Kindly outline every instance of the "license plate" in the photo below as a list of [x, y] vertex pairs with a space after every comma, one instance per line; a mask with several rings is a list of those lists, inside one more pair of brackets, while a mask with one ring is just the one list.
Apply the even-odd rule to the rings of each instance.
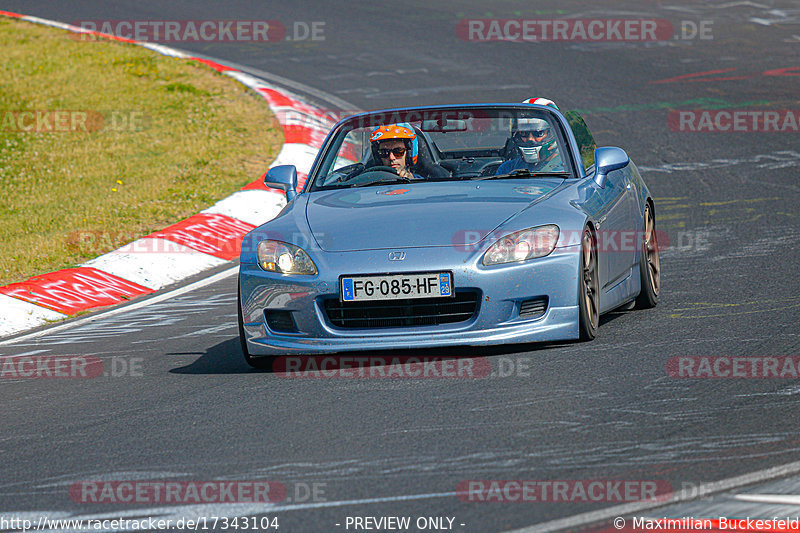
[[343, 301], [358, 301], [383, 300], [440, 297], [453, 297], [452, 286], [452, 274], [448, 273], [401, 274], [377, 276], [350, 276], [340, 278], [340, 288]]

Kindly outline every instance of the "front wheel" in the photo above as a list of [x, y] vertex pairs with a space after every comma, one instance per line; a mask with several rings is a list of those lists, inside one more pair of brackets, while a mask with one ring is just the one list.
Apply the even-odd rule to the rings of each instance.
[[636, 300], [636, 307], [642, 309], [651, 308], [657, 306], [660, 289], [660, 279], [661, 275], [659, 253], [657, 239], [657, 234], [655, 228], [655, 217], [649, 203], [645, 209], [644, 220], [645, 218], [645, 226], [639, 267], [640, 271], [641, 289], [640, 293]]
[[249, 353], [243, 323], [243, 318], [241, 302], [241, 296], [240, 287], [237, 290], [237, 310], [239, 337], [243, 356], [247, 364], [254, 368], [271, 370], [274, 357], [272, 356], [254, 356]]
[[597, 270], [597, 247], [596, 238], [589, 228], [585, 228], [582, 236], [579, 287], [579, 325], [580, 339], [586, 341], [591, 340], [595, 338], [599, 322], [599, 284]]

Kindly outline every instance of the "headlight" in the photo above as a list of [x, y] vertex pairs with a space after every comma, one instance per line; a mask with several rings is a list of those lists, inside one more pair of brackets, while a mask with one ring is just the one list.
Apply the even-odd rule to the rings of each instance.
[[557, 243], [559, 235], [559, 228], [555, 225], [546, 225], [524, 230], [504, 236], [492, 245], [485, 253], [483, 257], [483, 265], [487, 266], [506, 263], [519, 262], [548, 255], [553, 251]]
[[306, 252], [297, 246], [279, 241], [271, 240], [262, 240], [257, 247], [257, 252], [258, 264], [264, 271], [288, 274], [313, 275], [317, 273], [316, 266]]

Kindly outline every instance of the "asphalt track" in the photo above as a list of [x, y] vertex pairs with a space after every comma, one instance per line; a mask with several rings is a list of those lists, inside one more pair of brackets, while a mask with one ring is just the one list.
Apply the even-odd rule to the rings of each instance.
[[[676, 379], [667, 374], [667, 361], [678, 356], [800, 356], [797, 266], [800, 262], [798, 216], [800, 151], [797, 131], [722, 133], [671, 131], [667, 119], [670, 109], [797, 110], [800, 68], [800, 11], [792, 2], [577, 2], [522, 4], [516, 2], [363, 3], [174, 2], [25, 2], [3, 1], [0, 9], [69, 22], [85, 19], [145, 20], [270, 19], [324, 23], [324, 40], [269, 43], [169, 43], [174, 46], [301, 82], [362, 109], [452, 102], [519, 101], [530, 96], [551, 96], [562, 109], [581, 108], [600, 145], [622, 146], [639, 165], [655, 197], [658, 225], [671, 243], [662, 253], [663, 285], [659, 307], [605, 316], [597, 339], [592, 343], [508, 346], [481, 350], [462, 348], [415, 353], [489, 359], [494, 375], [481, 379], [289, 379], [248, 369], [241, 359], [235, 324], [235, 276], [230, 276], [159, 302], [0, 346], [0, 355], [36, 354], [97, 357], [108, 375], [90, 379], [4, 379], [0, 389], [1, 419], [0, 515], [51, 516], [279, 516], [281, 531], [344, 531], [347, 516], [455, 516], [454, 531], [506, 531], [541, 524], [620, 505], [616, 502], [487, 503], [462, 501], [454, 494], [461, 481], [479, 479], [591, 480], [596, 479], [657, 480], [675, 488], [699, 486], [798, 461], [800, 388], [796, 379]], [[548, 43], [470, 42], [457, 38], [459, 18], [559, 18], [661, 18], [673, 21], [713, 21], [713, 39], [646, 43]], [[176, 506], [75, 503], [68, 488], [84, 480], [277, 480], [289, 489], [289, 499], [271, 507], [258, 504]], [[729, 498], [717, 506], [730, 514], [750, 512], [742, 500]], [[713, 511], [701, 501], [690, 504], [694, 516]], [[321, 494], [305, 498], [305, 489], [316, 484]], [[796, 486], [784, 481], [781, 490], [796, 493]], [[779, 511], [797, 515], [797, 503]]]

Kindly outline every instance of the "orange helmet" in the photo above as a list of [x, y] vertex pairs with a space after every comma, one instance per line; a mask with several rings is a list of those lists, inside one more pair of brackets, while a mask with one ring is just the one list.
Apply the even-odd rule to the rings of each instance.
[[377, 152], [379, 143], [388, 140], [400, 139], [406, 144], [406, 165], [416, 164], [418, 157], [418, 146], [417, 135], [412, 126], [408, 123], [398, 123], [377, 127], [371, 134], [370, 139], [374, 156], [376, 161], [380, 161]]
[[416, 134], [408, 124], [392, 124], [390, 125], [380, 126], [373, 131], [370, 138], [371, 142], [393, 139], [407, 139], [412, 140], [416, 138]]

